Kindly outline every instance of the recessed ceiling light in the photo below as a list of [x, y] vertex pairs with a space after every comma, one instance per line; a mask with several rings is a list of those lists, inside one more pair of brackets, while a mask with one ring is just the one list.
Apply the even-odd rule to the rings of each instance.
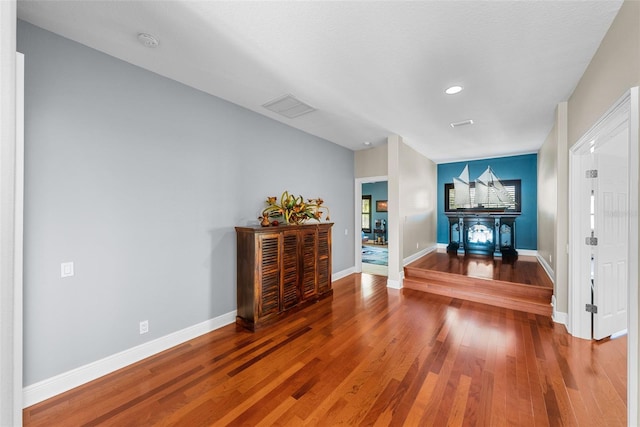
[[363, 145], [367, 146], [371, 146], [371, 142], [370, 141], [366, 141], [362, 143], [364, 144]]
[[451, 95], [456, 94], [462, 91], [464, 87], [457, 85], [449, 87], [445, 91], [445, 93]]
[[141, 43], [147, 47], [152, 48], [154, 48], [158, 46], [159, 42], [157, 38], [150, 34], [146, 33], [139, 33], [138, 35], [138, 39]]
[[473, 120], [469, 119], [470, 120], [466, 120], [458, 122], [450, 123], [450, 126], [453, 128], [459, 127], [467, 125], [470, 125], [474, 123]]

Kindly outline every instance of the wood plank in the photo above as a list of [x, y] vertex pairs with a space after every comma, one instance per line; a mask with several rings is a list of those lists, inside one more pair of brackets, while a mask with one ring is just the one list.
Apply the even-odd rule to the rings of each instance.
[[319, 425], [466, 425], [489, 426], [524, 425], [594, 425], [611, 426], [626, 425], [626, 337], [598, 342], [575, 339], [547, 317], [408, 289], [399, 291], [386, 288], [386, 278], [357, 273], [334, 283], [334, 299], [321, 301], [253, 334], [229, 325], [24, 410], [24, 426], [113, 425]]

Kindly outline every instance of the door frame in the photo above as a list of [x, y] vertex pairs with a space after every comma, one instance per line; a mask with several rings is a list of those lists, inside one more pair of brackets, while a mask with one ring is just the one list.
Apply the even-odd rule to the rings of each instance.
[[[624, 125], [630, 126], [630, 98], [628, 93], [622, 98], [586, 133], [570, 149], [570, 182], [569, 193], [570, 197], [569, 210], [569, 218], [573, 219], [569, 225], [569, 293], [570, 297], [569, 316], [569, 328], [572, 335], [585, 339], [592, 339], [592, 315], [584, 310], [585, 303], [591, 303], [590, 288], [585, 285], [584, 274], [585, 268], [584, 261], [591, 252], [591, 248], [583, 243], [585, 237], [582, 220], [575, 219], [584, 217], [584, 198], [591, 186], [584, 175], [583, 161], [593, 150], [597, 151], [601, 144], [601, 135], [607, 135]], [[630, 182], [628, 190], [630, 196], [633, 189]], [[626, 180], [630, 181], [630, 171]], [[627, 247], [631, 239], [627, 239]], [[629, 262], [627, 268], [632, 269]], [[632, 235], [630, 228], [628, 235]], [[633, 163], [631, 158], [628, 163]], [[629, 200], [629, 207], [632, 206]]]
[[[637, 86], [625, 93], [569, 150], [569, 218], [575, 218], [580, 195], [579, 186], [585, 181], [579, 166], [580, 158], [597, 136], [613, 129], [626, 121], [629, 127], [628, 159], [629, 163], [628, 184], [629, 197], [628, 260], [638, 259], [638, 213], [639, 201], [638, 176], [639, 162], [638, 145], [640, 141], [639, 129], [640, 125], [639, 91]], [[584, 245], [584, 237], [580, 233], [579, 221], [569, 221], [569, 271], [568, 290], [569, 294], [568, 321], [567, 327], [571, 335], [591, 340], [591, 316], [583, 310], [586, 293], [591, 291], [586, 287], [578, 285], [581, 249]], [[635, 426], [638, 422], [638, 351], [639, 335], [638, 314], [640, 310], [640, 301], [638, 297], [638, 265], [628, 262], [628, 285], [627, 328], [628, 333], [627, 358], [627, 397], [628, 423]]]
[[[388, 182], [388, 176], [380, 176], [360, 178], [355, 178], [355, 187], [354, 191], [355, 197], [355, 206], [354, 210], [355, 214], [354, 225], [355, 259], [355, 273], [362, 273], [362, 253], [361, 246], [362, 248], [361, 229], [362, 231], [361, 222], [361, 218], [362, 210], [361, 212], [362, 186], [364, 184], [378, 182]], [[388, 228], [388, 221], [387, 226]]]

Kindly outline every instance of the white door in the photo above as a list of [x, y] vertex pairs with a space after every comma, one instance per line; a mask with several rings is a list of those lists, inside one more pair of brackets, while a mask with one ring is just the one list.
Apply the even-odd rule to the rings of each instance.
[[597, 242], [592, 248], [592, 265], [593, 301], [597, 308], [597, 312], [593, 317], [593, 339], [601, 339], [627, 329], [628, 267], [628, 217], [628, 149], [629, 131], [626, 123], [599, 139], [593, 150], [593, 161], [598, 177], [593, 179], [593, 204], [595, 217], [591, 222]]

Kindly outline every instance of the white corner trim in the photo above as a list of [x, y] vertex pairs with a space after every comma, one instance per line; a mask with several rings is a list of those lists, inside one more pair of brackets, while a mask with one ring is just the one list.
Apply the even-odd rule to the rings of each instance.
[[540, 263], [547, 274], [550, 280], [551, 280], [555, 288], [555, 275], [554, 271], [551, 267], [546, 261], [544, 257], [537, 255], [537, 258], [539, 262]]
[[568, 318], [568, 313], [560, 312], [555, 311], [555, 306], [553, 312], [552, 316], [552, 320], [556, 323], [562, 324], [566, 326], [567, 326]]
[[517, 249], [518, 255], [527, 256], [537, 257], [538, 255], [538, 254], [537, 250], [521, 249]]
[[349, 268], [332, 274], [332, 282], [341, 279], [350, 275], [356, 272], [355, 267], [356, 266], [353, 266]]
[[568, 331], [568, 313], [560, 312], [556, 311], [556, 296], [552, 294], [551, 303], [553, 309], [552, 315], [552, 319], [555, 323], [564, 324]]
[[401, 279], [396, 281], [397, 280], [388, 279], [387, 282], [387, 286], [388, 288], [397, 289], [402, 289], [403, 285], [403, 282], [402, 277]]
[[230, 312], [186, 328], [96, 361], [55, 376], [23, 388], [23, 407], [25, 408], [84, 384], [122, 368], [219, 328], [235, 322], [237, 311]]
[[398, 290], [403, 288], [404, 272], [405, 271], [401, 271], [399, 275], [399, 280], [397, 280], [387, 279], [387, 287], [393, 289], [398, 289]]
[[437, 243], [436, 246], [438, 250], [446, 250], [446, 249], [448, 246], [448, 244], [444, 243]]
[[430, 253], [437, 250], [438, 246], [434, 244], [434, 246], [429, 247], [422, 250], [408, 257], [403, 259], [403, 266], [405, 266]]

